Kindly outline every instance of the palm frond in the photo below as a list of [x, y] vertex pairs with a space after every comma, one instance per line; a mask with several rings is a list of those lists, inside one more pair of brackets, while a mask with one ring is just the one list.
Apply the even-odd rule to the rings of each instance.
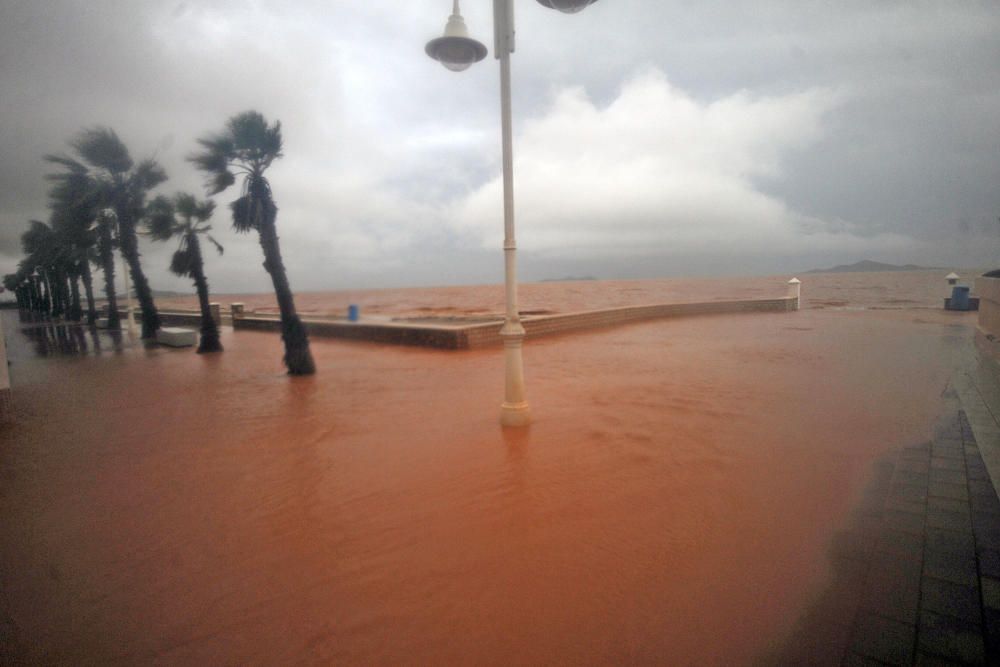
[[222, 245], [213, 237], [209, 234], [205, 234], [207, 240], [213, 244], [220, 255], [224, 255], [224, 249]]
[[165, 169], [154, 159], [148, 158], [138, 164], [132, 176], [131, 180], [135, 188], [142, 190], [149, 190], [154, 188], [168, 179]]
[[174, 215], [174, 204], [166, 197], [161, 195], [153, 199], [147, 207], [144, 219], [145, 226], [152, 238], [157, 241], [164, 241], [170, 239], [178, 230]]
[[83, 160], [93, 167], [105, 170], [112, 173], [123, 173], [129, 171], [134, 164], [127, 148], [118, 136], [112, 129], [105, 127], [95, 127], [82, 130], [70, 143]]
[[256, 222], [252, 214], [252, 204], [250, 195], [244, 195], [231, 203], [230, 207], [232, 214], [233, 228], [240, 233], [246, 233], [256, 229]]
[[[56, 154], [48, 154], [42, 157], [45, 161], [65, 167], [70, 174], [85, 174], [88, 168], [80, 162], [68, 156]], [[65, 174], [53, 174], [48, 177], [50, 178], [66, 176]]]
[[198, 143], [203, 147], [203, 151], [191, 154], [187, 159], [196, 165], [198, 169], [209, 172], [221, 172], [227, 170], [230, 160], [235, 156], [235, 148], [231, 137], [224, 134], [199, 139]]
[[195, 258], [188, 245], [184, 244], [172, 256], [170, 267], [170, 271], [176, 275], [184, 277], [193, 275]]

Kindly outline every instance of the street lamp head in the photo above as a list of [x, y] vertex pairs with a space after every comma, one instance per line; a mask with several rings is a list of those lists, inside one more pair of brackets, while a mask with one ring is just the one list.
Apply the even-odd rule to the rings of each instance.
[[455, 0], [453, 14], [449, 17], [443, 36], [429, 41], [425, 48], [426, 53], [432, 58], [438, 61], [449, 70], [458, 72], [466, 69], [474, 63], [484, 59], [488, 51], [483, 44], [469, 37], [465, 22], [459, 11], [458, 0]]
[[577, 13], [598, 0], [538, 0], [539, 3], [546, 7], [559, 10], [564, 13]]

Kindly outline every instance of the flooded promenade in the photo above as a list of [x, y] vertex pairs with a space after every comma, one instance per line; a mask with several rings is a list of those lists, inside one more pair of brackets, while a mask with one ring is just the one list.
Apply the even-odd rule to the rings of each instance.
[[[222, 355], [130, 345], [84, 331], [42, 335], [3, 312], [17, 422], [0, 433], [0, 634], [8, 661], [50, 664], [751, 664], [781, 647], [834, 573], [828, 554], [889, 452], [930, 440], [953, 369], [970, 355], [975, 316], [922, 308], [850, 310], [821, 304], [813, 291], [814, 307], [796, 313], [716, 316], [648, 322], [539, 340], [524, 348], [527, 383], [535, 421], [527, 432], [502, 432], [496, 424], [504, 361], [494, 350], [449, 352], [314, 339], [317, 376], [286, 378], [277, 334], [224, 330]], [[75, 339], [64, 350], [48, 343]]]

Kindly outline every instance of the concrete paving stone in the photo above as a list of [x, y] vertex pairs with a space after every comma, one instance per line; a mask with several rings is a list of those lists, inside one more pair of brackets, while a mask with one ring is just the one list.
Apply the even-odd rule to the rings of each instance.
[[926, 525], [930, 528], [936, 528], [954, 530], [960, 532], [972, 532], [972, 523], [969, 513], [953, 512], [935, 508], [928, 508]]
[[996, 521], [996, 515], [988, 514], [981, 514], [973, 513], [973, 528], [977, 546], [981, 548], [1000, 550], [1000, 525]]
[[938, 579], [924, 577], [921, 583], [920, 609], [957, 618], [978, 625], [982, 623], [979, 592], [976, 588]]
[[[893, 529], [920, 534], [924, 533], [925, 516], [924, 512], [917, 513], [898, 509], [888, 509], [885, 514], [885, 524], [887, 529]], [[909, 504], [913, 501], [905, 501]]]
[[951, 470], [931, 469], [929, 477], [929, 482], [955, 484], [963, 485], [967, 483], [966, 472], [963, 470]]
[[928, 484], [916, 484], [894, 483], [890, 489], [890, 497], [915, 502], [925, 502], [928, 495]]
[[971, 494], [969, 499], [974, 512], [990, 514], [1000, 514], [1000, 500], [998, 500], [996, 494], [986, 494], [979, 493], [975, 494]]
[[960, 445], [952, 447], [941, 447], [935, 446], [931, 451], [931, 467], [934, 467], [935, 462], [948, 461], [953, 465], [957, 462], [964, 464], [964, 448]]
[[969, 490], [971, 494], [993, 495], [995, 498], [997, 494], [991, 481], [988, 480], [984, 481], [978, 480], [973, 482], [969, 482]]
[[975, 544], [973, 536], [967, 533], [933, 528], [927, 528], [925, 546], [927, 550], [955, 554], [967, 558], [975, 556]]
[[966, 457], [967, 462], [970, 457], [980, 457], [980, 452], [978, 446], [975, 442], [966, 442], [963, 447]]
[[862, 613], [859, 617], [855, 627], [850, 646], [852, 652], [864, 657], [871, 658], [892, 665], [909, 665], [913, 662], [914, 648], [914, 637], [917, 630], [914, 626], [874, 614]]
[[978, 547], [979, 568], [981, 576], [986, 577], [1000, 578], [1000, 550], [990, 549]]
[[928, 497], [927, 511], [935, 509], [962, 514], [967, 517], [971, 517], [971, 509], [968, 503], [964, 501], [938, 497]]
[[852, 651], [847, 653], [840, 665], [840, 667], [884, 667], [887, 663], [875, 659], [860, 655]]
[[984, 635], [986, 646], [988, 664], [995, 665], [1000, 665], [1000, 611], [988, 608], [984, 610]]
[[930, 447], [924, 449], [906, 448], [900, 454], [900, 462], [905, 461], [929, 461], [931, 452]]
[[976, 559], [970, 555], [963, 556], [948, 552], [925, 550], [923, 562], [923, 576], [931, 577], [970, 587], [978, 585], [979, 578], [976, 565]]
[[932, 456], [930, 463], [930, 470], [944, 470], [965, 471], [964, 453], [960, 457], [947, 457]]
[[922, 652], [918, 652], [915, 664], [919, 667], [963, 667], [969, 663], [950, 660], [927, 654]]
[[928, 473], [920, 473], [903, 470], [897, 470], [892, 481], [893, 485], [914, 485], [926, 487], [929, 482], [929, 477]]
[[953, 500], [969, 500], [969, 491], [965, 484], [948, 484], [944, 482], [931, 482], [927, 487], [927, 494], [930, 496], [936, 496], [939, 498], [950, 498]]
[[968, 491], [966, 485], [962, 484], [950, 484], [942, 482], [931, 482], [928, 487], [928, 495], [933, 496], [953, 499], [958, 500], [968, 500]]
[[1000, 579], [988, 577], [984, 577], [980, 580], [981, 586], [983, 607], [1000, 611]]
[[918, 650], [931, 655], [978, 665], [985, 663], [985, 646], [982, 632], [980, 627], [957, 618], [941, 615], [928, 611], [921, 611], [917, 636]]
[[988, 469], [983, 465], [979, 466], [969, 465], [967, 468], [967, 476], [970, 481], [974, 480], [977, 481], [986, 481], [990, 480]]
[[894, 512], [901, 512], [916, 515], [922, 526], [923, 518], [926, 508], [926, 503], [922, 501], [910, 501], [898, 498], [887, 497], [885, 501], [885, 510], [884, 514], [887, 524], [890, 519], [890, 515]]
[[922, 565], [920, 559], [891, 554], [876, 554], [865, 582], [865, 588], [861, 604], [861, 609], [906, 623], [916, 624], [919, 603]]
[[882, 553], [898, 554], [911, 557], [915, 554], [920, 554], [923, 547], [923, 535], [921, 534], [894, 529], [885, 529], [876, 545], [876, 551]]
[[897, 466], [898, 471], [902, 471], [925, 474], [929, 472], [930, 467], [929, 458], [927, 459], [901, 459]]

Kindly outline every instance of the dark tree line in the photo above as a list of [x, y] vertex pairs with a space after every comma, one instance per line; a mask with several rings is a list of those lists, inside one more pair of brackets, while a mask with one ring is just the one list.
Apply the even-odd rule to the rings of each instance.
[[[136, 162], [114, 130], [98, 126], [81, 131], [69, 144], [71, 152], [44, 156], [57, 170], [49, 176], [49, 222], [32, 220], [21, 238], [24, 255], [16, 272], [3, 277], [3, 285], [14, 294], [19, 307], [54, 318], [94, 325], [97, 319], [92, 267], [102, 272], [109, 328], [120, 328], [115, 281], [115, 255], [119, 252], [127, 264], [141, 311], [142, 339], [154, 339], [161, 322], [142, 263], [137, 236], [144, 232], [157, 241], [178, 240], [179, 245], [171, 259], [170, 271], [193, 280], [202, 316], [200, 353], [222, 351], [218, 328], [211, 315], [201, 239], [209, 240], [221, 254], [222, 248], [208, 233], [215, 204], [211, 200], [200, 201], [188, 193], [151, 197], [152, 191], [168, 179], [164, 170], [152, 157]], [[221, 133], [198, 140], [201, 150], [188, 159], [208, 175], [206, 186], [209, 196], [219, 194], [240, 180], [240, 196], [229, 205], [234, 229], [241, 233], [256, 232], [264, 255], [264, 267], [272, 279], [281, 315], [284, 360], [290, 375], [306, 375], [316, 372], [304, 326], [298, 317], [281, 255], [276, 226], [277, 210], [266, 171], [282, 154], [281, 123], [268, 124], [261, 114], [251, 111], [232, 116]]]

